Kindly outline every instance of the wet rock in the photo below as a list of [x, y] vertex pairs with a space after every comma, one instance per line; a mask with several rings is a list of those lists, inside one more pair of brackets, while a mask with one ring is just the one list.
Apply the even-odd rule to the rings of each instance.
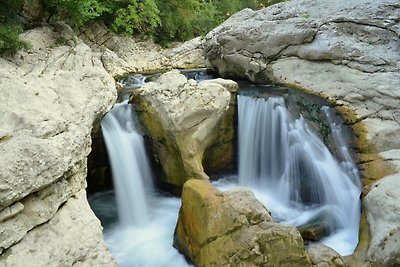
[[348, 266], [342, 257], [336, 252], [332, 249], [322, 244], [312, 244], [306, 247], [306, 249], [312, 263], [314, 267], [344, 267]]
[[182, 204], [175, 233], [174, 245], [198, 266], [312, 266], [304, 250], [303, 240], [295, 227], [281, 225], [272, 221], [270, 214], [254, 196], [252, 192], [246, 189], [237, 189], [221, 193], [207, 181], [196, 180], [192, 179], [185, 183], [182, 196]]
[[[181, 187], [188, 177], [200, 179], [209, 179], [203, 170], [202, 161], [205, 148], [212, 145], [215, 140], [217, 127], [228, 108], [231, 96], [228, 90], [218, 82], [211, 81], [197, 82], [193, 80], [187, 80], [185, 76], [176, 71], [171, 71], [160, 76], [158, 80], [148, 83], [133, 93], [131, 100], [145, 126], [154, 156], [162, 168], [166, 183]], [[234, 81], [225, 82], [233, 87]]]

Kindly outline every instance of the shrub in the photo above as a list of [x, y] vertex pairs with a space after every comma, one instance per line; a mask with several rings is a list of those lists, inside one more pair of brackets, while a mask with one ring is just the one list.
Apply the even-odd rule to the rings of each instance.
[[18, 50], [22, 48], [29, 48], [29, 44], [26, 42], [19, 39], [18, 35], [21, 31], [22, 33], [22, 28], [13, 28], [5, 26], [0, 26], [0, 53], [9, 53], [13, 54]]

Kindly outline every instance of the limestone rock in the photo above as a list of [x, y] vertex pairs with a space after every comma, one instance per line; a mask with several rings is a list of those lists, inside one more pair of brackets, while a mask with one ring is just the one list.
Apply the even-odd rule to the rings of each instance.
[[313, 266], [318, 267], [344, 267], [348, 266], [342, 257], [336, 252], [332, 249], [322, 244], [320, 244], [314, 243], [316, 244], [312, 244], [307, 247], [307, 252], [310, 257]]
[[236, 163], [236, 153], [235, 149], [237, 140], [235, 134], [236, 130], [237, 103], [236, 99], [238, 90], [238, 85], [230, 80], [229, 80], [219, 78], [208, 81], [212, 83], [217, 83], [223, 86], [231, 93], [231, 96], [228, 109], [217, 126], [217, 128], [213, 133], [217, 135], [211, 139], [215, 140], [209, 144], [205, 149], [202, 164], [206, 173], [214, 173], [220, 171], [225, 171], [234, 168]]
[[102, 54], [101, 58], [105, 68], [111, 75], [116, 76], [122, 75], [127, 73], [149, 71], [176, 68], [198, 68], [206, 66], [203, 54], [203, 39], [199, 37], [183, 43], [178, 43], [169, 48], [164, 48], [150, 40], [136, 40], [135, 38], [124, 36], [119, 36], [107, 30], [106, 26], [99, 24], [94, 24], [84, 31], [79, 37], [83, 39], [90, 46], [98, 51]]
[[[194, 80], [187, 80], [185, 76], [175, 70], [161, 75], [157, 81], [147, 83], [133, 94], [131, 100], [145, 126], [155, 157], [162, 167], [166, 182], [173, 185], [180, 186], [190, 177], [201, 179], [209, 179], [203, 170], [202, 161], [205, 148], [211, 144], [216, 135], [217, 125], [228, 108], [231, 96], [228, 90], [218, 82], [207, 81], [198, 83]], [[232, 81], [227, 82], [230, 86], [234, 86]]]
[[373, 186], [371, 190], [365, 199], [365, 208], [368, 210], [367, 219], [370, 226], [372, 239], [368, 251], [367, 256], [368, 260], [378, 265], [393, 266], [400, 266], [400, 228], [399, 224], [400, 218], [400, 196], [398, 192], [398, 189], [400, 185], [400, 174], [397, 174], [383, 178]]
[[267, 65], [275, 60], [283, 57], [294, 56], [304, 59], [316, 61], [327, 61], [337, 64], [347, 65], [352, 68], [365, 72], [395, 71], [399, 70], [398, 36], [399, 32], [398, 21], [398, 3], [394, 0], [376, 1], [368, 0], [347, 1], [343, 0], [331, 2], [327, 0], [315, 2], [310, 0], [306, 1], [295, 0], [289, 2], [278, 4], [256, 12], [248, 9], [241, 11], [207, 34], [205, 42], [206, 59], [224, 75], [238, 75], [242, 77], [246, 76], [255, 81], [260, 74], [265, 80]]
[[104, 244], [100, 223], [91, 210], [86, 199], [86, 193], [83, 189], [74, 198], [70, 198], [57, 212], [55, 216], [49, 221], [33, 229], [17, 244], [10, 249], [4, 252], [0, 257], [0, 266], [28, 266], [32, 267], [53, 266], [116, 266], [114, 261]]
[[[94, 121], [99, 119], [112, 105], [116, 98], [115, 82], [103, 67], [99, 57], [86, 45], [80, 41], [72, 45], [61, 45], [56, 41], [61, 35], [48, 27], [42, 27], [25, 32], [20, 37], [33, 45], [29, 51], [19, 51], [14, 58], [5, 59], [0, 57], [0, 130], [0, 230], [0, 254], [4, 254], [1, 259], [19, 262], [39, 262], [27, 248], [22, 246], [29, 241], [32, 250], [38, 247], [47, 253], [57, 255], [67, 262], [78, 262], [82, 256], [77, 254], [68, 255], [68, 251], [76, 246], [91, 247], [103, 242], [98, 235], [93, 239], [89, 238], [84, 241], [70, 242], [60, 246], [56, 243], [63, 239], [75, 238], [81, 231], [82, 224], [70, 223], [67, 229], [52, 240], [45, 237], [51, 233], [51, 228], [43, 227], [51, 220], [56, 222], [63, 205], [86, 187], [86, 165], [91, 143], [90, 134]], [[89, 208], [82, 207], [80, 214], [85, 221], [86, 227], [97, 233], [101, 233], [101, 229]], [[40, 266], [60, 266], [53, 263], [54, 259], [47, 264], [45, 262]], [[85, 204], [86, 198], [80, 198], [80, 206]], [[106, 257], [111, 257], [105, 249], [101, 252]], [[27, 266], [27, 264], [17, 265], [10, 263], [10, 266]], [[65, 33], [66, 28], [62, 26], [61, 32]]]
[[311, 265], [305, 252], [302, 238], [296, 228], [291, 226], [286, 226], [273, 222], [269, 213], [261, 203], [257, 200], [252, 192], [247, 189], [236, 189], [222, 193], [212, 187], [208, 181], [196, 180], [192, 179], [185, 183], [182, 196], [182, 204], [175, 233], [174, 244], [180, 251], [186, 255], [198, 266], [307, 266]]

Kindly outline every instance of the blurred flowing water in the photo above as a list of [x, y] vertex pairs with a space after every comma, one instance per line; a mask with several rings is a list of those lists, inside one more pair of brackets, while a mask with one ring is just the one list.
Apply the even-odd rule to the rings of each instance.
[[[327, 106], [322, 109], [328, 118], [334, 141], [340, 146], [341, 163], [336, 160], [325, 145], [313, 131], [302, 116], [296, 118], [289, 110], [283, 97], [272, 96], [267, 98], [262, 98], [238, 95], [239, 169], [238, 179], [232, 182], [240, 185], [249, 186], [270, 211], [275, 219], [281, 222], [298, 226], [304, 226], [321, 222], [327, 227], [330, 234], [320, 241], [343, 255], [350, 255], [358, 244], [358, 232], [360, 216], [360, 199], [361, 187], [357, 169], [351, 157], [341, 136], [341, 126], [333, 120], [333, 115]], [[224, 182], [222, 188], [231, 187], [234, 185]]]
[[[103, 119], [101, 125], [111, 165], [114, 187], [114, 191], [93, 196], [90, 201], [93, 209], [99, 218], [103, 218], [103, 223], [106, 228], [104, 232], [105, 241], [119, 266], [126, 267], [144, 266], [151, 267], [162, 267], [189, 266], [183, 256], [172, 246], [174, 230], [180, 205], [180, 199], [164, 195], [157, 192], [153, 184], [153, 176], [150, 166], [143, 138], [138, 129], [137, 119], [126, 97], [121, 103], [117, 103]], [[141, 76], [124, 81], [132, 88], [140, 87], [144, 80]], [[115, 205], [117, 209], [117, 215], [115, 211]], [[115, 198], [116, 203], [112, 203]]]

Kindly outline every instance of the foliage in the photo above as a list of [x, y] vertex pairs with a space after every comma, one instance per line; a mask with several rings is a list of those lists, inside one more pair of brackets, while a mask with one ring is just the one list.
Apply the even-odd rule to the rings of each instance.
[[114, 31], [119, 32], [125, 32], [132, 35], [133, 34], [141, 33], [144, 34], [151, 34], [160, 24], [159, 9], [154, 0], [146, 0], [138, 1], [134, 0], [116, 1], [111, 0], [104, 3], [107, 8], [106, 17], [114, 17], [111, 27]]
[[0, 3], [0, 53], [13, 53], [19, 49], [28, 47], [27, 43], [19, 39], [18, 34], [22, 32], [23, 28], [22, 25], [22, 21], [18, 14], [21, 8], [21, 0], [1, 0]]
[[97, 0], [44, 0], [45, 7], [49, 12], [51, 16], [55, 16], [57, 20], [65, 20], [73, 26], [82, 26], [87, 22], [92, 21], [96, 18], [100, 16], [107, 9]]
[[20, 40], [18, 36], [18, 33], [22, 32], [22, 28], [18, 28], [14, 27], [14, 28], [6, 26], [0, 26], [0, 53], [5, 53], [5, 52], [13, 54], [14, 53], [18, 50], [22, 48], [29, 48], [29, 44], [24, 41]]

